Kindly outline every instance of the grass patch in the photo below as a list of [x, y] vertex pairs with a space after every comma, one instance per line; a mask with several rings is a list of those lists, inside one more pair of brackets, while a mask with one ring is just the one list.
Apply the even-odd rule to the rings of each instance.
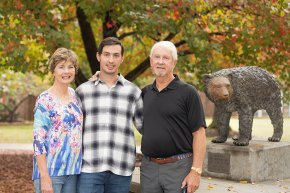
[[[253, 121], [252, 133], [253, 139], [258, 139], [267, 141], [268, 139], [269, 136], [270, 138], [273, 134], [273, 132], [274, 130], [269, 117], [257, 118], [256, 116]], [[289, 130], [290, 126], [290, 118], [288, 117], [284, 117], [283, 122], [283, 135], [281, 141], [290, 141], [290, 134]], [[232, 119], [231, 117], [230, 124], [231, 128], [235, 131], [238, 131], [239, 125], [239, 123], [238, 118], [234, 117]], [[210, 118], [209, 117], [206, 121], [208, 125], [210, 124], [212, 119]]]
[[33, 134], [32, 123], [27, 123], [29, 124], [4, 124], [0, 125], [0, 142], [3, 143], [32, 143], [33, 138]]

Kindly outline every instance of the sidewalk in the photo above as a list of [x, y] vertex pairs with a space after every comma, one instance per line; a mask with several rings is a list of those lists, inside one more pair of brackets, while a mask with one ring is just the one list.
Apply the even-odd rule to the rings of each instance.
[[26, 144], [18, 144], [10, 143], [12, 144], [8, 143], [0, 143], [0, 150], [31, 150], [32, 152], [33, 148], [33, 145], [28, 143], [29, 144], [24, 143]]
[[[255, 183], [239, 182], [231, 181], [223, 179], [212, 178], [208, 177], [202, 177], [200, 187], [196, 193], [226, 193], [230, 192], [239, 193], [290, 193], [290, 179], [281, 180], [277, 181], [271, 181]], [[0, 150], [32, 150], [32, 144], [0, 144]], [[132, 190], [137, 193], [139, 189], [140, 179], [140, 168], [136, 167], [133, 174], [132, 181]], [[137, 152], [140, 152], [140, 148], [137, 146]]]

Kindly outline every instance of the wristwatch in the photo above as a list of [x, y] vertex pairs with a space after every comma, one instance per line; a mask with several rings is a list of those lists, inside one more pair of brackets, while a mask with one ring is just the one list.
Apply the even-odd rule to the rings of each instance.
[[195, 171], [197, 174], [201, 175], [202, 171], [202, 168], [192, 167], [191, 166], [191, 170]]

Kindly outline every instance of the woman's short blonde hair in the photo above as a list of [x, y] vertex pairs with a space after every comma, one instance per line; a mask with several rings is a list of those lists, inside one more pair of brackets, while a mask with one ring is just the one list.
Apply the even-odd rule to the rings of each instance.
[[58, 48], [53, 54], [49, 60], [48, 63], [50, 71], [53, 73], [58, 63], [69, 60], [74, 66], [75, 68], [75, 72], [77, 73], [79, 66], [77, 56], [75, 52], [69, 49], [65, 48]]

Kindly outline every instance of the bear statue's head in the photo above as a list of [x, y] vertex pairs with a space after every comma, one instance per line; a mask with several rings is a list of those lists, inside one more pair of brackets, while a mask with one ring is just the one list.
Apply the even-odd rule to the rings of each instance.
[[220, 102], [228, 102], [231, 98], [233, 93], [233, 89], [230, 81], [231, 77], [230, 75], [226, 76], [215, 76], [207, 74], [206, 73], [203, 77], [203, 81], [205, 85], [205, 92], [208, 97], [211, 101], [215, 103]]

